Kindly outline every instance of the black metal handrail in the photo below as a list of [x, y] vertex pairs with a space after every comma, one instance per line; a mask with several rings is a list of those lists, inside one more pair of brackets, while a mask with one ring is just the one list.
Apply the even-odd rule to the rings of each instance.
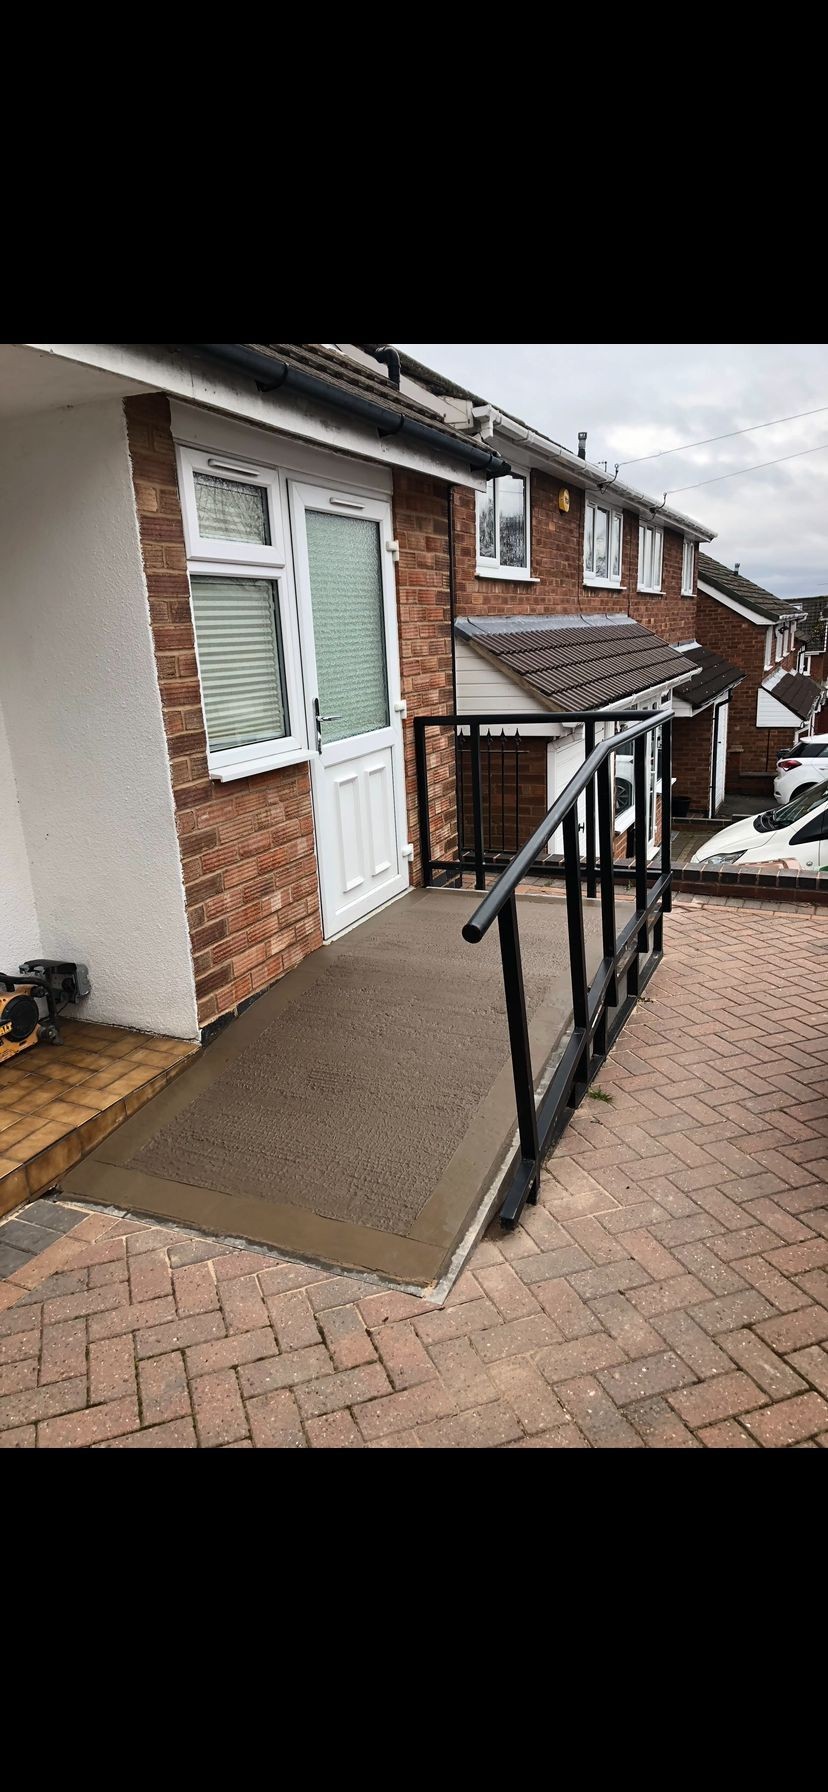
[[[471, 746], [475, 884], [484, 892], [491, 867], [484, 854], [480, 738], [482, 728], [555, 722], [584, 722], [585, 760], [531, 836], [502, 870], [461, 931], [468, 942], [477, 945], [497, 919], [520, 1144], [504, 1183], [501, 1223], [513, 1227], [526, 1201], [537, 1201], [541, 1163], [572, 1110], [580, 1104], [608, 1049], [663, 955], [663, 915], [671, 908], [671, 760], [672, 708], [644, 712], [616, 709], [560, 714], [449, 715], [414, 718], [421, 848], [425, 883], [431, 883], [435, 869], [456, 871], [461, 882], [465, 866], [461, 839], [457, 861], [433, 859], [431, 849], [426, 730], [435, 727], [469, 730]], [[536, 1099], [521, 957], [516, 891], [529, 874], [538, 870], [537, 858], [559, 827], [562, 832], [573, 1021], [572, 1032], [545, 1092]], [[633, 745], [635, 911], [619, 935], [616, 926], [611, 758], [628, 744]], [[658, 728], [662, 733], [661, 870], [653, 877], [647, 860], [647, 738]], [[591, 983], [587, 979], [582, 879], [591, 898], [600, 890], [602, 957]], [[584, 863], [578, 843], [577, 804], [586, 795]], [[596, 723], [624, 721], [623, 730], [595, 743]], [[621, 978], [627, 979], [624, 998], [619, 1000]], [[596, 807], [598, 828], [598, 858], [595, 849]]]

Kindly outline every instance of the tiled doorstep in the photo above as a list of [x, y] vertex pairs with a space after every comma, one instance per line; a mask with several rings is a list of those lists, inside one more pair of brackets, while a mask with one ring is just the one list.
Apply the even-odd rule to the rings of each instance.
[[62, 1175], [154, 1096], [183, 1070], [193, 1054], [182, 1041], [182, 1057], [77, 1126], [72, 1127], [24, 1162], [16, 1165], [0, 1177], [0, 1217], [53, 1186]]

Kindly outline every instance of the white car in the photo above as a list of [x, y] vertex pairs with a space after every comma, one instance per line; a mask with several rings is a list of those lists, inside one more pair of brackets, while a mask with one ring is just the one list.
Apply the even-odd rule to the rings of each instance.
[[690, 865], [708, 868], [749, 866], [771, 860], [784, 862], [807, 873], [828, 875], [828, 775], [788, 804], [736, 822], [713, 835], [691, 858]]
[[822, 777], [828, 776], [828, 734], [803, 741], [778, 756], [774, 786], [774, 794], [777, 806], [786, 804], [794, 797], [814, 787]]

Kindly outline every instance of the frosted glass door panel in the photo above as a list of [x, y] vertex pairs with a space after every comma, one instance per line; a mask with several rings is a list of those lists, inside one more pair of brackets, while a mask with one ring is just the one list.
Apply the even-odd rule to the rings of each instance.
[[388, 727], [389, 709], [382, 592], [380, 528], [376, 521], [306, 511], [306, 528], [322, 741], [324, 745]]

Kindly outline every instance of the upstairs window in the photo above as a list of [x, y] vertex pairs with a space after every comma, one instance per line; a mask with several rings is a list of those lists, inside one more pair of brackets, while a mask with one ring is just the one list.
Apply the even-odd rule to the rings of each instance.
[[639, 528], [639, 553], [638, 590], [661, 594], [661, 585], [663, 544], [663, 531], [652, 526], [641, 524]]
[[584, 546], [584, 582], [593, 585], [621, 586], [622, 512], [587, 496], [585, 503]]
[[695, 556], [695, 545], [691, 540], [685, 539], [683, 546], [682, 575], [681, 592], [682, 596], [693, 596], [694, 590]]
[[782, 660], [784, 653], [784, 631], [781, 625], [777, 625], [775, 632], [776, 645], [775, 658], [777, 662]]
[[477, 574], [484, 576], [527, 579], [530, 575], [529, 477], [514, 473], [489, 481], [485, 493], [477, 493]]
[[773, 629], [769, 627], [766, 631], [765, 642], [764, 670], [770, 669], [773, 662]]

